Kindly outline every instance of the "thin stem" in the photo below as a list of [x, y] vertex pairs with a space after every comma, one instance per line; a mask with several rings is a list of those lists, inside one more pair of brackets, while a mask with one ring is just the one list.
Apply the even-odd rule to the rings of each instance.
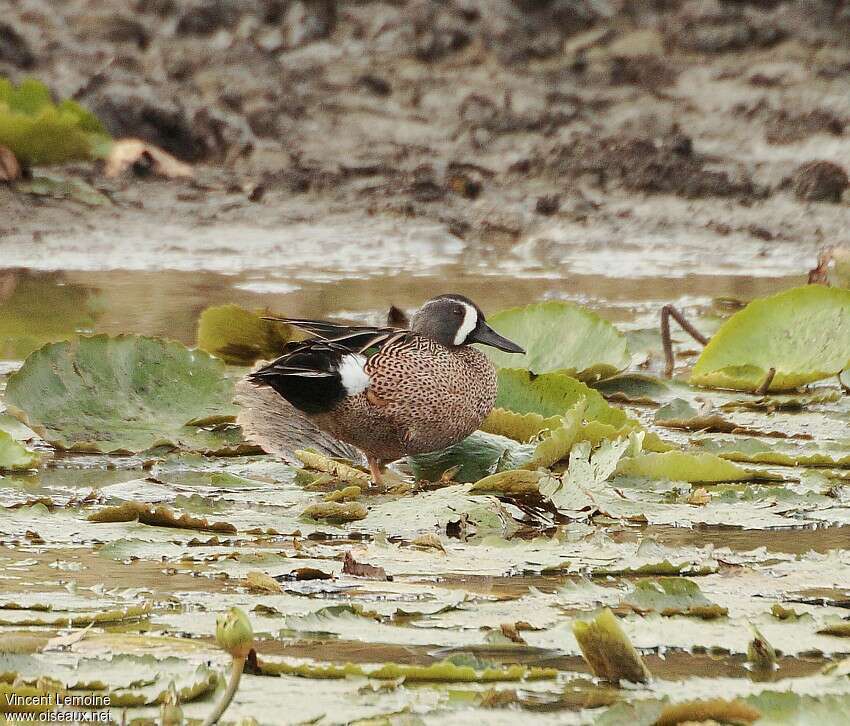
[[686, 332], [699, 343], [704, 346], [708, 343], [709, 339], [699, 332], [684, 316], [681, 312], [672, 305], [668, 304], [662, 307], [661, 312], [661, 334], [663, 347], [665, 355], [665, 377], [670, 378], [672, 374], [675, 364], [670, 331], [670, 325], [669, 320], [671, 316], [681, 327]]
[[776, 373], [776, 369], [772, 366], [768, 371], [764, 379], [757, 389], [756, 388], [755, 394], [764, 396], [767, 393], [774, 378]]
[[203, 726], [212, 726], [217, 723], [229, 706], [238, 689], [247, 656], [232, 658], [230, 678], [225, 692], [222, 698], [213, 711], [203, 723]]

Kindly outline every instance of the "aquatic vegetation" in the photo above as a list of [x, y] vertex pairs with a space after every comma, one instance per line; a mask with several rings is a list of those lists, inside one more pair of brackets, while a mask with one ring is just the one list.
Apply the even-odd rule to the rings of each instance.
[[[781, 395], [709, 389], [629, 371], [589, 385], [557, 369], [538, 374], [523, 368], [500, 369], [497, 407], [476, 433], [452, 447], [394, 464], [395, 485], [376, 488], [355, 462], [297, 447], [294, 467], [250, 447], [234, 424], [233, 383], [244, 372], [203, 351], [152, 338], [102, 335], [48, 343], [7, 376], [0, 430], [0, 538], [11, 545], [0, 551], [4, 593], [0, 599], [0, 714], [3, 694], [110, 694], [132, 720], [155, 720], [172, 707], [194, 722], [246, 720], [277, 724], [287, 712], [331, 721], [335, 713], [390, 719], [407, 709], [430, 716], [482, 721], [511, 708], [511, 717], [532, 720], [542, 709], [566, 723], [651, 724], [704, 720], [779, 723], [814, 712], [822, 723], [843, 722], [850, 709], [850, 681], [844, 661], [850, 556], [846, 549], [850, 400], [835, 383]], [[244, 320], [247, 337], [222, 338], [213, 352], [246, 362], [271, 353], [255, 316]], [[229, 689], [218, 674], [229, 670]]]
[[229, 304], [207, 308], [202, 312], [198, 322], [197, 337], [197, 347], [212, 354], [233, 365], [249, 365], [259, 360], [270, 360], [282, 354], [285, 344], [294, 339], [295, 331], [291, 326], [278, 322], [263, 319], [262, 315], [267, 315], [269, 311], [250, 311], [238, 305]]
[[527, 368], [535, 374], [560, 371], [586, 382], [608, 377], [627, 368], [630, 362], [626, 338], [616, 327], [587, 308], [566, 301], [548, 301], [502, 311], [489, 317], [488, 321], [497, 332], [516, 342], [527, 351], [523, 356], [505, 354], [497, 350], [486, 349], [486, 353], [496, 365], [511, 368]]
[[24, 80], [17, 87], [5, 78], [0, 78], [0, 144], [11, 149], [19, 160], [28, 164], [57, 164], [77, 159], [90, 159], [103, 154], [111, 140], [105, 129], [95, 116], [72, 100], [65, 100], [55, 105], [49, 91], [43, 83], [33, 79]]
[[773, 370], [766, 391], [779, 391], [797, 388], [805, 384], [836, 375], [850, 364], [850, 291], [816, 285], [807, 285], [751, 302], [722, 325], [695, 363], [690, 380], [695, 385], [755, 391], [768, 379], [769, 372]]

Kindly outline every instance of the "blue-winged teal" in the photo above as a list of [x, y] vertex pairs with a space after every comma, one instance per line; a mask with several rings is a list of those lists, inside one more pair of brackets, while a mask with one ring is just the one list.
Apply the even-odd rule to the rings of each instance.
[[486, 356], [470, 344], [479, 343], [510, 352], [524, 353], [519, 346], [490, 329], [479, 306], [462, 295], [448, 294], [428, 300], [413, 317], [409, 329], [351, 326], [321, 321], [280, 318], [316, 336], [301, 343], [290, 343], [284, 355], [249, 376], [253, 383], [270, 387], [324, 431], [364, 451], [375, 483], [380, 482], [382, 465], [406, 456], [437, 450], [458, 442], [473, 432], [490, 412], [496, 398], [497, 373]]

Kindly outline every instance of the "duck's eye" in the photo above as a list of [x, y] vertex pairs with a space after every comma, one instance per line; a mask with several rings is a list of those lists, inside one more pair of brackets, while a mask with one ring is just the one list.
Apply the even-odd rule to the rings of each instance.
[[463, 309], [458, 307], [453, 309], [453, 313], [457, 316], [462, 316], [464, 313]]

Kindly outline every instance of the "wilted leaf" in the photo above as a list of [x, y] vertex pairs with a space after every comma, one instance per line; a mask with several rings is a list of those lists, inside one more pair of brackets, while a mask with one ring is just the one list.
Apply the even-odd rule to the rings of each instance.
[[283, 592], [283, 588], [279, 582], [264, 572], [258, 571], [249, 571], [246, 576], [246, 586], [249, 591], [261, 593], [279, 593]]
[[540, 480], [546, 475], [542, 472], [523, 469], [504, 471], [482, 478], [471, 487], [471, 492], [492, 492], [509, 495], [537, 494]]
[[656, 580], [643, 579], [636, 583], [633, 590], [623, 598], [620, 604], [630, 608], [641, 614], [657, 612], [664, 616], [683, 615], [709, 620], [728, 615], [728, 608], [722, 607], [708, 600], [695, 582], [683, 578], [673, 577], [663, 577]]
[[212, 452], [231, 447], [237, 451], [242, 442], [238, 430], [212, 431], [185, 425], [191, 419], [236, 412], [232, 404], [232, 383], [224, 377], [224, 364], [205, 353], [189, 350], [178, 343], [137, 336], [110, 337], [100, 335], [47, 345], [29, 356], [21, 369], [10, 376], [6, 393], [7, 404], [25, 414], [25, 422], [57, 448], [88, 452], [138, 452], [162, 445]]
[[129, 501], [120, 505], [105, 507], [89, 515], [89, 521], [101, 523], [110, 522], [117, 522], [138, 521], [144, 524], [154, 526], [211, 531], [223, 533], [234, 533], [238, 530], [232, 525], [226, 522], [210, 522], [203, 518], [193, 516], [187, 513], [180, 513], [168, 507], [160, 505], [156, 506], [134, 501]]
[[33, 79], [24, 80], [17, 88], [7, 79], [0, 78], [0, 143], [12, 150], [19, 160], [28, 164], [57, 164], [73, 160], [93, 158], [109, 141], [109, 135], [94, 115], [73, 101], [66, 100], [55, 106], [45, 85]]
[[113, 142], [105, 160], [104, 175], [110, 178], [119, 176], [132, 167], [145, 170], [141, 173], [149, 173], [170, 179], [181, 178], [190, 178], [194, 175], [192, 167], [153, 145], [138, 139], [129, 138], [117, 140]]
[[724, 323], [706, 347], [694, 367], [690, 381], [696, 385], [754, 391], [760, 386], [772, 367], [776, 372], [768, 390], [786, 390], [835, 375], [850, 365], [850, 290], [809, 285], [785, 291], [773, 296], [755, 300]]
[[596, 677], [615, 683], [623, 680], [635, 683], [645, 683], [650, 680], [651, 675], [637, 652], [620, 626], [610, 609], [606, 608], [592, 621], [575, 620], [571, 628], [584, 657]]
[[370, 475], [349, 465], [312, 451], [299, 450], [294, 453], [305, 467], [319, 471], [325, 472], [342, 481], [368, 487], [370, 482]]
[[345, 554], [343, 564], [343, 573], [357, 577], [361, 577], [385, 581], [389, 579], [383, 567], [376, 567], [366, 563], [357, 562], [349, 549]]
[[566, 301], [548, 301], [502, 311], [488, 318], [488, 322], [495, 330], [522, 346], [527, 351], [524, 356], [506, 353], [487, 347], [483, 349], [497, 366], [509, 368], [526, 368], [537, 374], [560, 370], [581, 380], [597, 380], [614, 374], [628, 366], [630, 361], [625, 336], [610, 323], [584, 307]]
[[286, 343], [293, 339], [295, 331], [291, 326], [261, 318], [269, 311], [250, 311], [236, 304], [229, 304], [207, 308], [203, 311], [198, 322], [197, 339], [197, 346], [230, 364], [239, 365], [249, 365], [260, 359], [270, 360], [277, 357], [283, 353]]
[[19, 471], [37, 468], [40, 460], [39, 455], [35, 452], [31, 451], [5, 431], [0, 430], [0, 472], [5, 471]]
[[722, 699], [710, 699], [712, 700], [694, 701], [665, 706], [658, 718], [654, 722], [653, 726], [675, 726], [688, 723], [718, 723], [745, 724], [754, 722], [761, 717], [761, 711], [740, 700], [727, 701]]
[[319, 520], [323, 520], [335, 524], [342, 524], [363, 519], [368, 515], [368, 511], [365, 506], [357, 502], [348, 502], [344, 503], [332, 502], [320, 502], [309, 505], [304, 511], [302, 516], [312, 519]]

